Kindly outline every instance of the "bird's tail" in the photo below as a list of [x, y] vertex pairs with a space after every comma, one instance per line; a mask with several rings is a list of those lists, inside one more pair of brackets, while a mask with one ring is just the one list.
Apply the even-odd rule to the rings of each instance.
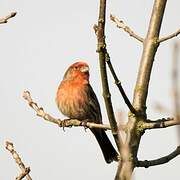
[[118, 154], [116, 150], [114, 148], [108, 137], [103, 129], [91, 129], [92, 132], [95, 136], [101, 149], [104, 156], [104, 158], [107, 163], [111, 163], [113, 161], [118, 161]]

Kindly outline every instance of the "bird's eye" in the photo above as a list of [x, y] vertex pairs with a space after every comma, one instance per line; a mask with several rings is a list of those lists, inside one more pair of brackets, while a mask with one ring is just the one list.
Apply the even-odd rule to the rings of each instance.
[[79, 68], [76, 66], [73, 68], [76, 70]]

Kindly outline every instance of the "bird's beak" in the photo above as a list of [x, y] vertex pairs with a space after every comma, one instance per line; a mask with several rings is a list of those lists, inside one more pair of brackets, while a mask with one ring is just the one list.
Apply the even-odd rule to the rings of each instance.
[[80, 68], [80, 71], [83, 72], [88, 72], [89, 71], [89, 67], [88, 66], [84, 66]]

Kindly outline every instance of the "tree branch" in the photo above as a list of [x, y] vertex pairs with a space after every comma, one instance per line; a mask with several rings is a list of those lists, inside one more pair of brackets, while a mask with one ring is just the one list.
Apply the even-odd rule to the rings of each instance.
[[166, 118], [168, 119], [163, 118], [161, 119], [159, 119], [155, 121], [149, 120], [148, 120], [145, 122], [143, 122], [142, 126], [144, 130], [149, 129], [165, 128], [168, 127], [178, 125], [180, 125], [180, 121], [178, 120], [174, 120], [174, 118]]
[[143, 167], [147, 168], [151, 166], [154, 166], [164, 164], [168, 162], [180, 154], [180, 146], [178, 146], [173, 152], [166, 156], [162, 157], [158, 159], [153, 160], [137, 161], [136, 167]]
[[15, 150], [13, 144], [13, 143], [7, 141], [6, 144], [6, 148], [12, 155], [17, 165], [18, 165], [22, 172], [16, 179], [16, 180], [20, 180], [24, 178], [25, 176], [27, 180], [32, 180], [32, 179], [29, 174], [30, 170], [29, 166], [28, 168], [26, 168], [19, 155]]
[[122, 96], [124, 101], [128, 107], [131, 112], [131, 113], [136, 114], [136, 111], [132, 105], [125, 92], [121, 84], [121, 83], [118, 78], [115, 72], [111, 62], [110, 59], [110, 57], [108, 53], [106, 53], [106, 61], [113, 77], [115, 81], [115, 83], [117, 86]]
[[143, 115], [141, 116], [146, 116], [146, 101], [148, 93], [150, 78], [154, 60], [155, 55], [159, 45], [159, 42], [158, 42], [160, 30], [165, 9], [167, 0], [155, 0], [154, 3], [153, 9], [147, 35], [143, 44], [143, 51], [141, 59], [141, 61], [139, 69], [138, 76], [134, 93], [133, 107], [137, 110]]
[[9, 19], [14, 17], [17, 13], [18, 12], [13, 12], [7, 16], [3, 18], [0, 18], [0, 24], [2, 24], [7, 23]]
[[106, 51], [105, 34], [105, 25], [106, 7], [106, 0], [100, 0], [99, 12], [98, 25], [95, 25], [94, 28], [95, 32], [97, 36], [97, 51], [99, 54], [99, 58], [100, 68], [102, 87], [103, 91], [103, 95], [107, 112], [108, 117], [111, 127], [112, 133], [114, 137], [118, 149], [120, 149], [120, 145], [119, 140], [120, 142], [118, 135], [118, 130], [117, 123], [115, 117], [113, 108], [111, 100], [111, 95], [109, 89], [107, 74], [106, 67], [106, 55], [107, 49]]
[[170, 39], [176, 37], [180, 34], [180, 29], [177, 30], [177, 31], [167, 36], [161, 38], [157, 41], [160, 43]]
[[[127, 132], [127, 136], [125, 144], [126, 144], [129, 151], [126, 156], [124, 154], [124, 161], [122, 160], [118, 167], [116, 178], [117, 180], [121, 179], [125, 180], [129, 180], [130, 179], [126, 174], [127, 170], [131, 175], [133, 171], [135, 166], [135, 162], [137, 158], [137, 155], [141, 138], [143, 134], [144, 133], [143, 128], [139, 128], [139, 126], [140, 122], [144, 122], [147, 118], [146, 109], [146, 101], [148, 93], [150, 78], [153, 65], [154, 58], [159, 44], [157, 41], [159, 39], [159, 35], [162, 21], [167, 0], [154, 0], [154, 3], [148, 30], [147, 34], [144, 40], [143, 41], [143, 51], [139, 68], [138, 76], [134, 90], [133, 106], [137, 112], [137, 114], [135, 115], [130, 114], [128, 118]], [[121, 156], [123, 159], [123, 156], [121, 152]]]
[[[37, 115], [37, 116], [41, 117], [45, 120], [56, 124], [60, 127], [67, 127], [78, 126], [82, 126], [86, 128], [98, 128], [107, 130], [111, 130], [111, 129], [110, 125], [102, 124], [97, 124], [92, 122], [88, 122], [88, 118], [87, 120], [83, 120], [73, 119], [68, 119], [62, 120], [55, 118], [49, 114], [45, 112], [44, 112], [43, 108], [38, 106], [32, 99], [29, 91], [25, 91], [24, 90], [23, 97], [28, 103], [30, 107], [36, 111]], [[120, 129], [123, 130], [125, 130], [126, 126], [125, 125], [121, 125]]]
[[122, 20], [119, 20], [115, 15], [114, 17], [111, 13], [110, 18], [114, 23], [115, 21], [115, 25], [116, 24], [118, 28], [122, 29], [126, 32], [131, 36], [135, 38], [137, 40], [141, 42], [144, 42], [144, 39], [138, 35], [133, 32], [130, 28], [131, 27], [126, 26]]

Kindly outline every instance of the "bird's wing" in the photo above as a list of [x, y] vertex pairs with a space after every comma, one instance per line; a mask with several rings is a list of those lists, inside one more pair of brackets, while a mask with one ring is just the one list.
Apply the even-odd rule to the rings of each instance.
[[93, 90], [90, 84], [88, 84], [87, 89], [86, 93], [87, 92], [89, 103], [88, 101], [89, 107], [89, 113], [88, 113], [91, 118], [92, 119], [96, 122], [94, 123], [102, 123], [102, 118], [100, 106], [96, 95]]

